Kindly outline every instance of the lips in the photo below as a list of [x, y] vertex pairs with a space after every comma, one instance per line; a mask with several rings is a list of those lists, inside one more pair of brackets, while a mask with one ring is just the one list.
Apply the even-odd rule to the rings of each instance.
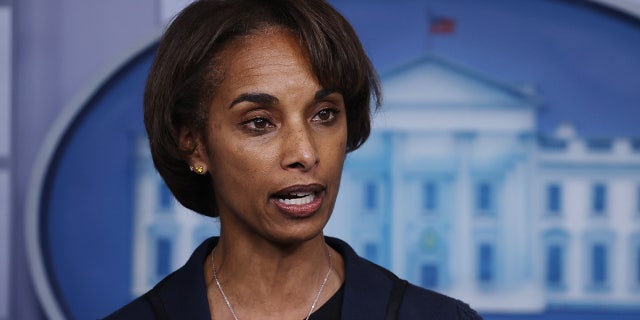
[[322, 203], [322, 197], [325, 189], [322, 185], [316, 184], [312, 184], [308, 185], [297, 185], [285, 188], [275, 193], [271, 198], [272, 203], [286, 215], [297, 218], [302, 218], [310, 216], [318, 210]]

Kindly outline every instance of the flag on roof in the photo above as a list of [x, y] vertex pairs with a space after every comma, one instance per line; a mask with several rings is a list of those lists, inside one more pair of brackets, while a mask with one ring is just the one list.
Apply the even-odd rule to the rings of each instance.
[[451, 34], [455, 32], [456, 24], [455, 20], [450, 17], [442, 16], [431, 16], [429, 19], [429, 34]]

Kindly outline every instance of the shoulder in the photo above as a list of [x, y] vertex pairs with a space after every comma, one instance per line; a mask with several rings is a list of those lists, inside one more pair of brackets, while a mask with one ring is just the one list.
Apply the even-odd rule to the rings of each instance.
[[171, 308], [172, 300], [167, 300], [163, 292], [168, 288], [173, 289], [176, 275], [182, 273], [182, 268], [170, 274], [163, 279], [147, 292], [119, 309], [104, 319], [107, 320], [126, 320], [141, 319], [143, 320], [161, 318], [166, 318], [167, 308]]
[[105, 320], [117, 320], [136, 319], [140, 319], [144, 320], [149, 319], [155, 319], [155, 317], [152, 309], [150, 303], [146, 300], [145, 296], [141, 296], [106, 317]]
[[194, 252], [184, 266], [165, 277], [149, 291], [105, 318], [110, 320], [139, 319], [153, 319], [157, 317], [161, 319], [206, 319], [210, 317], [205, 283], [203, 266], [207, 255], [217, 242], [217, 238], [208, 238]]
[[400, 310], [400, 319], [453, 319], [468, 320], [483, 319], [480, 315], [467, 304], [461, 301], [437, 292], [419, 287], [409, 283], [403, 298]]
[[[368, 318], [378, 318], [382, 314], [388, 313], [390, 308], [394, 308], [393, 314], [397, 312], [399, 320], [457, 319], [462, 320], [469, 320], [482, 319], [476, 312], [463, 302], [437, 292], [419, 287], [400, 279], [390, 271], [359, 256], [355, 252], [349, 245], [338, 239], [327, 237], [327, 243], [343, 255], [346, 269], [345, 294], [343, 305], [343, 319], [362, 318], [363, 313]], [[398, 295], [395, 291], [401, 282], [407, 283], [405, 289]]]

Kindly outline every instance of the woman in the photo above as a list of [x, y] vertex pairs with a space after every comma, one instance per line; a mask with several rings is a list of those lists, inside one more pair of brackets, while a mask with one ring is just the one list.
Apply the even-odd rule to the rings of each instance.
[[207, 240], [194, 253], [186, 265], [163, 280], [153, 290], [108, 317], [113, 319], [387, 319], [475, 319], [480, 317], [466, 305], [456, 300], [406, 283], [388, 271], [361, 258], [343, 241], [323, 237], [323, 230], [334, 207], [346, 154], [356, 149], [367, 139], [370, 129], [370, 99], [379, 105], [379, 85], [377, 77], [352, 28], [332, 7], [320, 0], [242, 0], [218, 1], [196, 1], [179, 14], [161, 40], [156, 59], [151, 69], [145, 93], [145, 121], [155, 165], [174, 195], [184, 206], [202, 214], [220, 219], [220, 237]]

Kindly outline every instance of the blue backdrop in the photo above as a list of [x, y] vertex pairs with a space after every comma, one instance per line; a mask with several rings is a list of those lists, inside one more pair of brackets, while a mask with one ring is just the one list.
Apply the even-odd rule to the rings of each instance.
[[[332, 1], [353, 24], [381, 75], [426, 53], [433, 54], [504, 82], [531, 87], [542, 103], [537, 112], [537, 130], [543, 134], [551, 134], [559, 123], [573, 122], [581, 136], [588, 137], [627, 137], [640, 135], [640, 110], [637, 106], [640, 96], [636, 79], [640, 71], [640, 29], [638, 20], [592, 5], [569, 1], [510, 1], [506, 0], [476, 1], [455, 1], [434, 0], [391, 2]], [[146, 75], [154, 53], [154, 44], [134, 54], [129, 62], [119, 68], [89, 99], [61, 137], [43, 180], [44, 190], [40, 197], [40, 241], [50, 283], [62, 308], [70, 318], [87, 319], [102, 316], [131, 300], [134, 191], [136, 139], [144, 134], [142, 123], [142, 94]], [[556, 306], [542, 314], [532, 315], [486, 314], [486, 319], [639, 319], [640, 312], [634, 308], [598, 310], [585, 305], [579, 308]], [[439, 31], [430, 29], [445, 18], [449, 29]]]

